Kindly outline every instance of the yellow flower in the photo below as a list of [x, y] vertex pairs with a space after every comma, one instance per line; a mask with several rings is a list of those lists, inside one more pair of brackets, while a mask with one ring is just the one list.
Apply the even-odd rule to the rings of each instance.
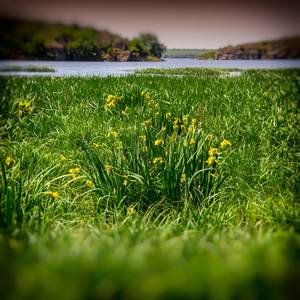
[[165, 131], [166, 129], [166, 127], [162, 126], [162, 131]]
[[217, 157], [209, 157], [207, 161], [206, 162], [206, 163], [211, 164], [215, 161], [217, 163], [218, 162], [216, 158]]
[[131, 214], [136, 214], [136, 210], [133, 208], [129, 207], [128, 209]]
[[139, 137], [141, 140], [142, 142], [143, 140], [146, 141], [146, 135], [142, 135], [144, 136], [139, 136]]
[[195, 132], [195, 126], [193, 124], [192, 126], [188, 128], [188, 131]]
[[11, 162], [14, 164], [15, 164], [15, 160], [11, 158], [13, 157], [10, 156], [6, 158], [6, 162], [5, 160], [7, 166], [9, 166]]
[[55, 200], [58, 196], [58, 192], [55, 192], [49, 191], [45, 193], [49, 195], [51, 195]]
[[188, 117], [186, 114], [185, 117], [184, 115], [182, 119], [186, 126], [187, 124], [188, 126]]
[[23, 106], [24, 105], [22, 101], [20, 101], [19, 104], [19, 106]]
[[179, 126], [182, 128], [180, 129], [185, 129], [185, 126], [183, 125]]
[[117, 132], [113, 131], [109, 133], [108, 132], [108, 136], [109, 138], [111, 134], [115, 136], [115, 137], [119, 137], [118, 136]]
[[63, 155], [61, 158], [61, 161], [65, 161], [66, 159]]
[[160, 144], [164, 145], [164, 140], [162, 139], [158, 140], [156, 140], [154, 144], [156, 146], [160, 145]]
[[123, 183], [123, 185], [127, 186], [128, 181], [125, 179]]
[[129, 86], [130, 86], [130, 84], [126, 84]]
[[192, 123], [196, 123], [196, 119], [192, 119]]
[[210, 140], [211, 141], [213, 137], [213, 134], [209, 134]]
[[113, 168], [113, 167], [109, 165], [105, 165], [105, 169], [106, 167], [105, 171], [107, 171]]
[[21, 110], [19, 110], [19, 116], [22, 116], [23, 115], [23, 111]]
[[171, 116], [171, 113], [166, 113], [166, 117]]
[[180, 181], [182, 184], [186, 179], [186, 174], [182, 174], [182, 179], [181, 177]]
[[147, 129], [147, 125], [151, 127], [152, 128], [151, 122], [152, 123], [151, 119], [148, 120], [146, 120], [140, 124], [142, 125], [140, 126], [144, 126], [145, 129]]
[[92, 182], [91, 180], [87, 180], [86, 183], [91, 189], [95, 188], [95, 187]]
[[231, 143], [227, 140], [223, 140], [223, 142], [221, 142], [221, 147], [224, 147], [228, 145], [231, 146]]
[[155, 165], [157, 162], [164, 163], [163, 159], [160, 157], [156, 158], [153, 160], [153, 162]]
[[78, 167], [74, 169], [70, 169], [69, 172], [69, 173], [73, 174], [72, 177], [74, 180], [76, 178], [76, 174], [74, 173], [79, 173], [80, 171], [80, 170]]
[[155, 115], [159, 115], [159, 112], [156, 112]]
[[122, 149], [122, 142], [114, 142], [114, 146], [115, 146], [117, 150]]
[[216, 172], [215, 174], [211, 174], [211, 176], [215, 178], [217, 176]]
[[191, 146], [193, 144], [195, 144], [195, 140], [193, 139], [191, 139], [190, 142]]
[[208, 152], [209, 156], [213, 156], [215, 154], [213, 153], [218, 154], [218, 149], [216, 148], [211, 147], [209, 151]]

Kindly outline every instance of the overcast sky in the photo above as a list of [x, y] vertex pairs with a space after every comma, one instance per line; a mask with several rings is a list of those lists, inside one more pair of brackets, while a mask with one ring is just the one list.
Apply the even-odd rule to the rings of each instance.
[[77, 24], [83, 26], [89, 26], [99, 30], [104, 29], [130, 39], [141, 33], [151, 32], [157, 35], [160, 41], [170, 48], [217, 48], [232, 45], [287, 37], [300, 36], [300, 1], [292, 0], [279, 1], [275, 0], [242, 0], [238, 1], [232, 0], [228, 1], [214, 0], [199, 1], [187, 0], [178, 1], [148, 0], [146, 2], [134, 0], [108, 0], [104, 1], [88, 0], [81, 1], [77, 0], [0, 0], [0, 15], [40, 21], [57, 22], [68, 24]]

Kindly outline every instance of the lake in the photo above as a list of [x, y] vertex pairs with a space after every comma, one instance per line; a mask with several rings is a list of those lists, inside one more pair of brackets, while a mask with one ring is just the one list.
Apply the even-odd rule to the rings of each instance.
[[146, 68], [171, 68], [194, 67], [218, 67], [225, 68], [225, 67], [246, 69], [253, 68], [263, 68], [267, 69], [274, 68], [300, 68], [300, 59], [288, 59], [266, 60], [204, 60], [188, 59], [170, 58], [160, 62], [90, 62], [58, 61], [25, 61], [3, 60], [0, 61], [0, 68], [6, 65], [23, 66], [33, 65], [36, 66], [51, 66], [55, 68], [55, 72], [0, 72], [0, 76], [14, 75], [23, 76], [31, 76], [35, 75], [50, 76], [121, 76], [134, 73], [133, 69]]

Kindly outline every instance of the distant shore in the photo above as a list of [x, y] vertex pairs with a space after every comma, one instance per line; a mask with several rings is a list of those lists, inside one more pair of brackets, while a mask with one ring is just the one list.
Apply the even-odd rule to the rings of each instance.
[[284, 39], [273, 41], [257, 43], [239, 45], [235, 46], [229, 46], [215, 51], [211, 51], [203, 54], [198, 57], [198, 59], [203, 60], [241, 60], [245, 59], [250, 60], [254, 59], [256, 60], [260, 59], [264, 60], [269, 59], [289, 59], [300, 58], [300, 38], [291, 38], [287, 39]]

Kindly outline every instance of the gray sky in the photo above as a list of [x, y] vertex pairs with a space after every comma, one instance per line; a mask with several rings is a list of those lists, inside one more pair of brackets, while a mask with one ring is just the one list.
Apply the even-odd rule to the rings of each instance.
[[162, 1], [154, 0], [145, 2], [134, 0], [123, 1], [69, 0], [0, 0], [0, 15], [40, 21], [57, 22], [68, 24], [77, 24], [83, 26], [89, 26], [99, 30], [104, 29], [130, 39], [141, 33], [150, 32], [156, 34], [161, 42], [169, 48], [217, 48], [232, 45], [287, 37], [300, 36], [300, 1], [290, 0], [282, 1], [272, 0], [225, 1], [217, 0], [211, 1], [207, 0], [203, 1], [188, 0], [184, 1], [172, 0]]

